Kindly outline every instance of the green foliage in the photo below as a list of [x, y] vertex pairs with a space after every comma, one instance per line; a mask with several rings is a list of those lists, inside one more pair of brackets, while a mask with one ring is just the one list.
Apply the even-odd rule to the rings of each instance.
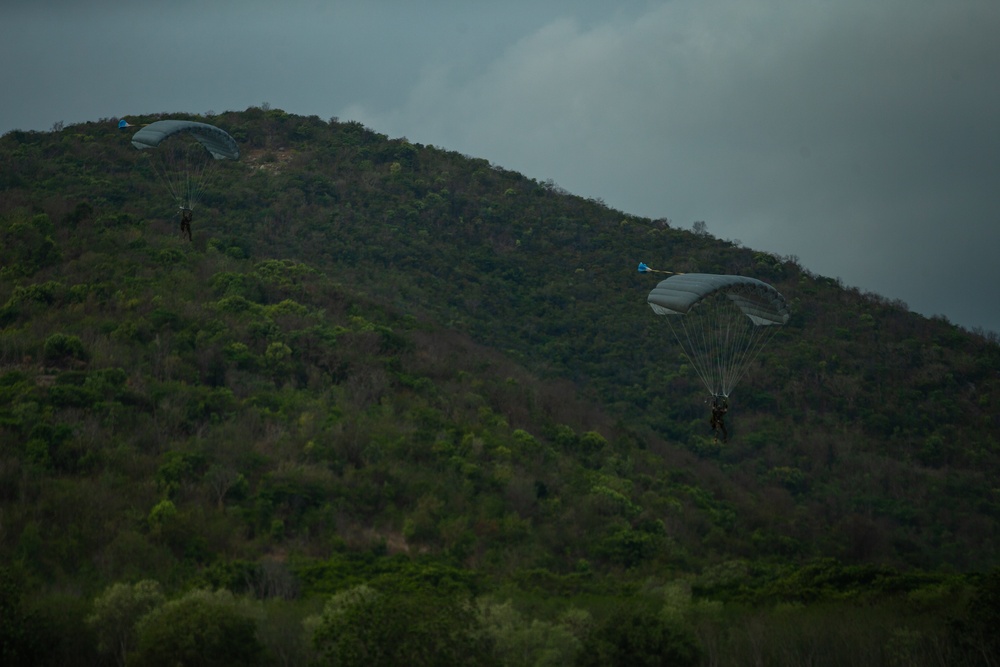
[[192, 481], [200, 475], [205, 466], [205, 461], [203, 456], [199, 454], [187, 453], [175, 450], [166, 452], [163, 457], [163, 461], [156, 473], [157, 486], [166, 496], [174, 496], [183, 483]]
[[43, 348], [43, 358], [47, 364], [56, 365], [63, 365], [75, 361], [85, 362], [89, 356], [79, 337], [60, 333], [56, 333], [46, 338]]
[[178, 512], [174, 503], [169, 500], [162, 500], [153, 507], [149, 513], [147, 521], [149, 525], [155, 532], [159, 532], [168, 527], [176, 520]]
[[149, 667], [172, 667], [178, 664], [209, 667], [229, 665], [251, 665], [264, 664], [264, 647], [258, 639], [252, 610], [228, 593], [193, 590], [182, 597], [162, 604], [143, 616], [137, 626], [139, 664]]
[[[660, 552], [663, 542], [663, 535], [658, 532], [652, 532], [645, 530], [636, 530], [629, 527], [622, 528], [607, 536], [597, 545], [596, 554], [613, 564], [627, 568], [635, 567], [647, 561]], [[662, 527], [661, 524], [653, 524]]]
[[94, 600], [93, 612], [87, 619], [88, 624], [96, 631], [99, 650], [103, 653], [112, 655], [119, 666], [123, 667], [127, 664], [129, 655], [136, 649], [136, 626], [143, 617], [164, 603], [165, 599], [158, 581], [144, 580], [132, 585], [121, 583], [113, 584]]
[[31, 276], [43, 269], [59, 262], [62, 258], [62, 254], [53, 236], [54, 228], [47, 214], [38, 214], [28, 217], [22, 213], [9, 222], [0, 219], [0, 275], [11, 276]]
[[296, 568], [296, 575], [308, 592], [327, 593], [369, 583], [374, 587], [396, 591], [421, 591], [427, 589], [451, 596], [470, 596], [476, 594], [481, 586], [480, 577], [473, 571], [462, 569], [436, 559], [432, 560], [406, 557], [402, 555], [387, 556], [377, 549], [364, 553], [345, 553], [319, 561], [304, 562]]
[[501, 603], [486, 601], [480, 602], [483, 632], [488, 636], [498, 663], [508, 667], [559, 667], [572, 664], [583, 647], [582, 637], [591, 621], [590, 615], [584, 610], [569, 609], [553, 622], [538, 618], [528, 618], [514, 607], [511, 600]]
[[46, 651], [48, 638], [43, 625], [37, 615], [28, 608], [25, 602], [22, 582], [17, 572], [4, 566], [0, 571], [0, 658], [5, 665], [18, 665], [41, 664]]
[[972, 598], [963, 613], [952, 621], [953, 634], [959, 649], [969, 664], [993, 664], [1000, 660], [1000, 638], [996, 631], [1000, 618], [1000, 568], [996, 568], [979, 582]]
[[427, 590], [390, 595], [362, 585], [347, 590], [332, 597], [327, 604], [315, 630], [314, 640], [323, 657], [319, 664], [351, 666], [440, 665], [494, 665], [491, 643], [482, 632], [477, 608], [467, 599], [434, 593]]
[[582, 666], [652, 666], [674, 667], [693, 666], [698, 664], [701, 653], [697, 640], [689, 630], [664, 619], [657, 610], [641, 605], [618, 609], [604, 621], [597, 624], [587, 636], [575, 664]]

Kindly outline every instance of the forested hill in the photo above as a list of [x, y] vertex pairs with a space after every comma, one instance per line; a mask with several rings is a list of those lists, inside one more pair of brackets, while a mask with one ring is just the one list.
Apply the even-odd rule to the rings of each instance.
[[[208, 117], [168, 114], [218, 125], [238, 140], [242, 159], [221, 162], [193, 217], [193, 243], [180, 236], [175, 204], [145, 158], [111, 119], [37, 132], [11, 131], [0, 140], [0, 556], [29, 590], [75, 590], [80, 610], [111, 583], [153, 579], [172, 592], [202, 585], [280, 598], [334, 592], [387, 575], [425, 577], [406, 568], [442, 567], [473, 589], [603, 594], [643, 582], [685, 581], [704, 594], [762, 589], [818, 562], [870, 572], [976, 572], [998, 565], [1000, 549], [1000, 349], [995, 338], [911, 313], [905, 305], [810, 272], [793, 259], [618, 211], [479, 159], [378, 134], [359, 124], [255, 108]], [[775, 286], [791, 303], [792, 316], [730, 399], [728, 444], [712, 440], [705, 390], [645, 298], [658, 279], [636, 272], [638, 261], [673, 271], [750, 275]]]

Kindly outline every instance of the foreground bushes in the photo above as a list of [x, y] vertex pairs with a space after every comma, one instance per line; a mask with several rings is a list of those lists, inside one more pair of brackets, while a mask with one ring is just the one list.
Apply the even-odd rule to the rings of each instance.
[[872, 667], [877, 665], [950, 666], [993, 664], [1000, 656], [1000, 644], [995, 631], [1000, 613], [1000, 569], [990, 575], [922, 585], [899, 594], [842, 591], [811, 602], [772, 601], [753, 604], [694, 598], [684, 582], [647, 586], [618, 594], [586, 593], [557, 597], [511, 588], [476, 594], [477, 583], [440, 567], [396, 569], [394, 574], [376, 560], [367, 574], [382, 568], [382, 574], [330, 594], [303, 594], [293, 598], [240, 596], [223, 589], [196, 588], [168, 597], [156, 581], [113, 584], [89, 602], [60, 593], [26, 597], [18, 569], [0, 569], [0, 656], [4, 664], [73, 665], [328, 665], [489, 665], [519, 667], [569, 665], [816, 665]]

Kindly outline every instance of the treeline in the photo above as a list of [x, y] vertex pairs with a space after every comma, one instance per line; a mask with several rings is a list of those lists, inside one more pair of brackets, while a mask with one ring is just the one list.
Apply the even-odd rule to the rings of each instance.
[[[557, 597], [508, 586], [488, 587], [474, 574], [431, 561], [372, 557], [296, 566], [246, 567], [240, 589], [275, 576], [275, 568], [298, 571], [320, 589], [317, 572], [350, 566], [353, 576], [369, 579], [327, 595], [288, 595], [288, 590], [237, 594], [203, 584], [169, 596], [156, 580], [112, 584], [87, 604], [66, 595], [25, 596], [17, 571], [0, 568], [0, 658], [10, 665], [288, 665], [390, 666], [395, 665], [674, 665], [765, 664], [957, 666], [991, 664], [1000, 658], [1000, 644], [995, 629], [1000, 616], [1000, 570], [980, 581], [956, 577], [933, 577], [819, 563], [762, 586], [755, 594], [770, 604], [729, 601], [694, 595], [688, 582], [644, 586], [621, 596], [593, 591]], [[742, 579], [744, 596], [753, 579]]]

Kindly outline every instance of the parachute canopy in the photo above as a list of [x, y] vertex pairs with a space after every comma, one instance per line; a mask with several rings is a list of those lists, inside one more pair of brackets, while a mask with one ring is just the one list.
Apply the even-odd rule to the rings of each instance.
[[720, 293], [731, 301], [756, 325], [764, 326], [786, 324], [790, 316], [786, 301], [775, 288], [757, 279], [742, 276], [703, 274], [678, 274], [661, 282], [650, 293], [647, 300], [654, 312], [661, 315], [683, 315], [713, 295]]
[[132, 143], [136, 148], [141, 150], [158, 147], [164, 140], [180, 133], [188, 133], [210, 152], [214, 159], [239, 159], [240, 155], [238, 146], [233, 138], [224, 130], [209, 124], [191, 121], [177, 120], [161, 120], [145, 126], [132, 136]]
[[678, 274], [660, 282], [648, 295], [647, 302], [655, 313], [664, 316], [678, 343], [711, 393], [717, 396], [727, 396], [744, 375], [777, 329], [789, 320], [790, 314], [786, 300], [775, 288], [757, 279], [742, 276], [703, 274]]
[[[228, 133], [218, 127], [205, 123], [182, 120], [160, 120], [141, 127], [132, 137], [132, 144], [149, 158], [148, 163], [165, 185], [180, 209], [193, 209], [217, 176], [216, 163], [223, 160], [237, 160], [240, 156], [238, 145]], [[118, 127], [132, 127], [127, 123], [123, 119]]]

